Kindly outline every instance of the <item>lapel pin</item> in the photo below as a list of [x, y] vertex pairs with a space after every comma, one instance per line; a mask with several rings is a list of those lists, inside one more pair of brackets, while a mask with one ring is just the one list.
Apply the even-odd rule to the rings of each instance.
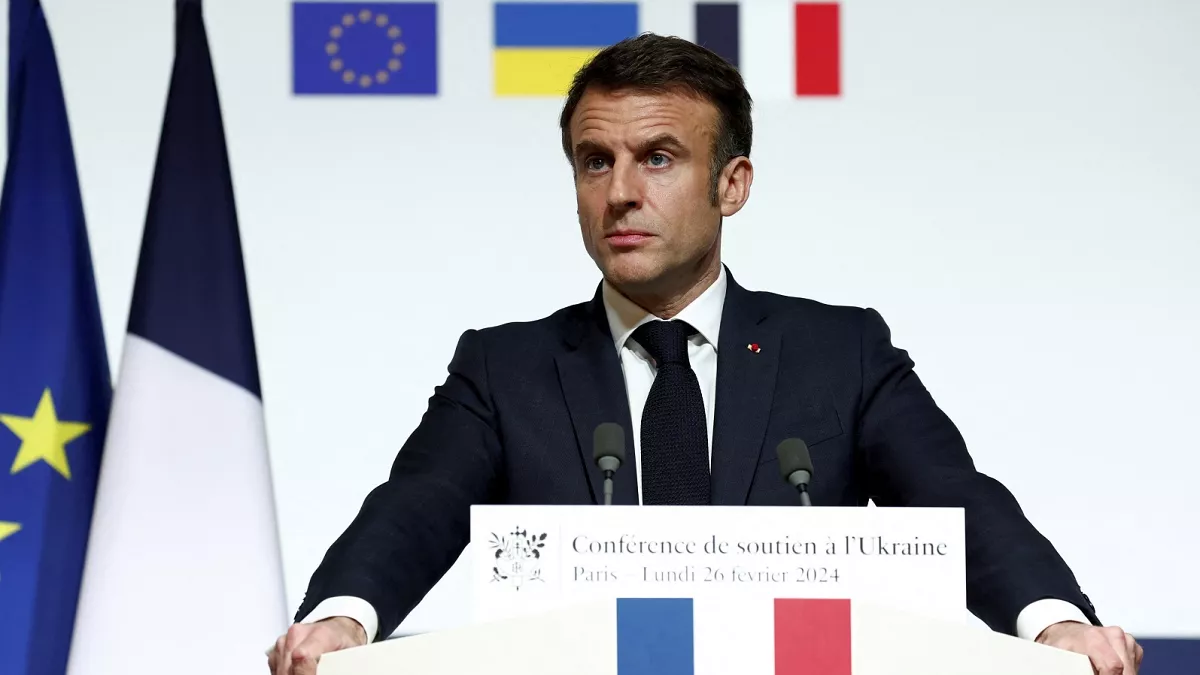
[[748, 349], [754, 353], [760, 353], [760, 346], [756, 343], [752, 343], [747, 345]]

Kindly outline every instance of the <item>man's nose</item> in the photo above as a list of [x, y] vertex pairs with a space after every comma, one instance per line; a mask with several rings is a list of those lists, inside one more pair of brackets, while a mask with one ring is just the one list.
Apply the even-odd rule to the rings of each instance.
[[641, 204], [643, 197], [643, 180], [635, 163], [619, 161], [614, 164], [608, 189], [607, 201], [610, 208], [616, 210], [626, 210], [638, 208]]

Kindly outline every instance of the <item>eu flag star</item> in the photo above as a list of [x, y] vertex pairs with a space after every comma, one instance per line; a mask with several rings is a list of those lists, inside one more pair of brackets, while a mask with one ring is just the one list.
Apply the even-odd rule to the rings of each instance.
[[0, 521], [0, 541], [2, 541], [8, 537], [18, 532], [21, 528], [20, 524], [10, 522]]
[[71, 476], [65, 448], [66, 444], [87, 432], [90, 428], [89, 424], [77, 422], [62, 422], [58, 420], [49, 388], [44, 390], [33, 416], [28, 418], [11, 415], [0, 415], [0, 421], [23, 441], [11, 469], [11, 473], [15, 474], [42, 459], [69, 480]]

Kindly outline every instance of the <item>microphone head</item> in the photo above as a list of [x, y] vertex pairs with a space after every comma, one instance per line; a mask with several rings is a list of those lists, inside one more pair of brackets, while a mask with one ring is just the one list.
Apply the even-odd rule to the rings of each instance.
[[599, 468], [604, 471], [616, 471], [625, 460], [625, 435], [623, 427], [616, 423], [606, 422], [597, 426], [593, 435], [593, 452], [594, 460]]
[[788, 482], [794, 486], [807, 483], [811, 480], [814, 468], [809, 451], [804, 441], [798, 438], [787, 438], [778, 445], [776, 450], [779, 461], [781, 476]]

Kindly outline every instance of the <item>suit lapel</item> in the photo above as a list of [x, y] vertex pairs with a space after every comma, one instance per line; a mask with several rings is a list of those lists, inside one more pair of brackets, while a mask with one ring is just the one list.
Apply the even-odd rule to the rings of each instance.
[[617, 422], [626, 432], [626, 460], [614, 476], [613, 504], [638, 505], [636, 464], [628, 399], [619, 357], [610, 332], [599, 290], [576, 326], [576, 332], [568, 337], [568, 350], [556, 357], [559, 378], [576, 436], [578, 452], [591, 485], [593, 500], [599, 504], [603, 504], [603, 477], [593, 460], [593, 432], [598, 425], [605, 422]]
[[780, 331], [762, 324], [766, 317], [754, 295], [736, 284], [730, 274], [719, 338], [711, 486], [713, 505], [745, 505], [754, 472], [759, 462], [773, 399], [780, 352]]

